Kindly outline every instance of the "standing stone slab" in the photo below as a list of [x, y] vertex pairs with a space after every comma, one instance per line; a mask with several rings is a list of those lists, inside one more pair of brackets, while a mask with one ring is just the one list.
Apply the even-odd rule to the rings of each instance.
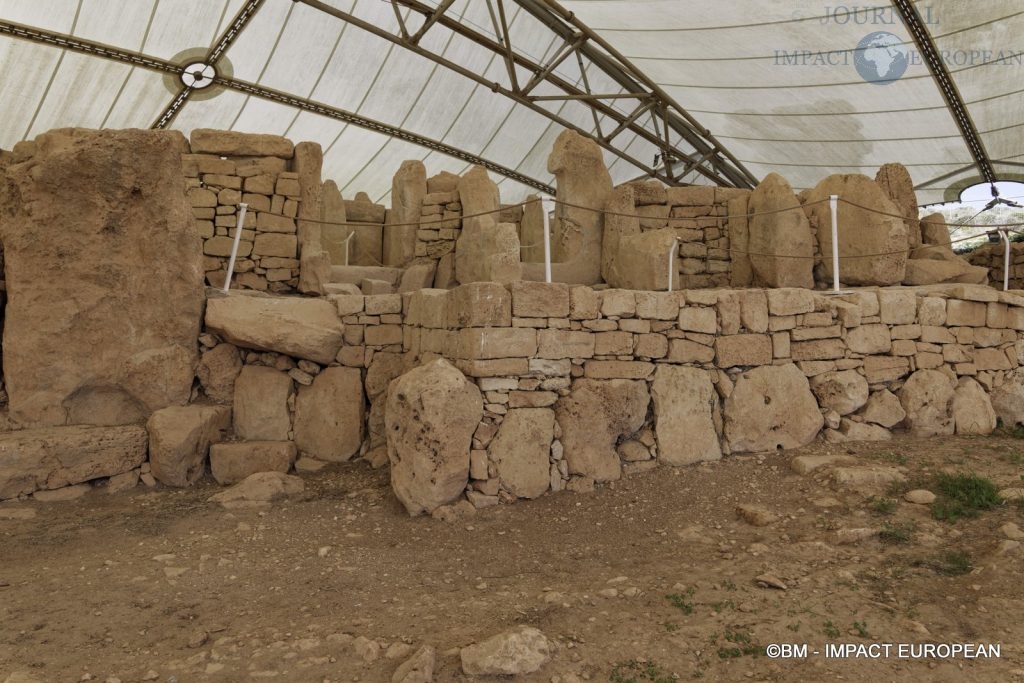
[[750, 218], [747, 245], [755, 286], [813, 288], [814, 241], [809, 221], [789, 183], [778, 174], [772, 173], [764, 178], [749, 198], [749, 212], [753, 214]]
[[210, 446], [221, 441], [231, 426], [231, 408], [224, 406], [189, 405], [164, 408], [154, 413], [147, 422], [147, 430], [149, 434], [149, 456], [152, 473], [157, 480], [168, 486], [185, 487], [195, 483], [203, 476]]
[[300, 452], [318, 459], [333, 462], [346, 461], [358, 452], [363, 439], [365, 411], [361, 373], [358, 368], [328, 367], [318, 374], [311, 385], [300, 387], [297, 395], [294, 428], [295, 443]]
[[495, 463], [502, 486], [511, 493], [521, 498], [535, 498], [546, 492], [550, 485], [549, 457], [554, 428], [554, 411], [544, 408], [516, 408], [508, 411], [489, 447], [490, 458]]
[[242, 439], [269, 441], [284, 441], [289, 439], [291, 424], [287, 403], [292, 391], [292, 380], [287, 374], [273, 368], [249, 365], [243, 368], [235, 384], [235, 389], [233, 417], [235, 434]]
[[36, 137], [30, 157], [0, 172], [0, 240], [3, 244], [7, 298], [3, 335], [3, 367], [11, 417], [25, 426], [143, 423], [154, 410], [188, 402], [197, 359], [197, 342], [203, 302], [202, 246], [182, 183], [183, 137], [177, 132], [59, 129]]
[[423, 201], [427, 189], [425, 165], [420, 160], [409, 160], [403, 162], [393, 178], [391, 198], [392, 205], [383, 228], [383, 262], [384, 266], [405, 267], [415, 256], [416, 233], [418, 229]]
[[483, 403], [479, 388], [447, 361], [439, 359], [410, 371], [390, 384], [387, 395], [384, 419], [393, 490], [411, 516], [430, 511], [451, 502], [461, 494], [469, 480], [470, 450], [473, 435], [483, 414]]
[[908, 246], [911, 250], [921, 246], [921, 227], [919, 216], [918, 202], [913, 181], [906, 167], [899, 163], [887, 163], [881, 167], [876, 175], [875, 180], [897, 207], [904, 217], [904, 222], [907, 228]]
[[333, 361], [342, 344], [343, 327], [334, 305], [325, 299], [259, 296], [235, 293], [225, 296], [220, 294], [208, 301], [205, 319], [207, 331], [216, 333], [235, 346], [263, 351], [272, 351], [313, 361], [325, 365]]
[[724, 404], [725, 436], [732, 452], [751, 452], [798, 448], [811, 442], [822, 428], [824, 421], [807, 379], [795, 365], [759, 367], [742, 374]]
[[559, 399], [555, 407], [556, 418], [561, 428], [565, 457], [570, 473], [592, 478], [596, 481], [611, 481], [621, 478], [621, 464], [615, 447], [620, 437], [633, 434], [641, 428], [645, 420], [650, 399], [645, 381], [616, 379], [608, 380], [581, 379], [574, 383], [570, 394]]
[[956, 434], [986, 435], [990, 434], [995, 430], [997, 423], [997, 417], [989, 396], [978, 382], [968, 377], [960, 378], [958, 386], [955, 390], [952, 408]]
[[952, 435], [955, 429], [953, 414], [954, 387], [949, 377], [943, 373], [936, 370], [918, 370], [910, 376], [898, 394], [901, 404], [906, 412], [905, 424], [912, 435], [922, 437], [941, 435]]
[[218, 483], [225, 485], [235, 484], [256, 473], [269, 472], [287, 473], [296, 459], [297, 451], [294, 443], [287, 441], [246, 441], [244, 442], [222, 443], [212, 445], [210, 449], [211, 472]]
[[684, 465], [700, 461], [721, 459], [722, 453], [714, 418], [718, 408], [718, 398], [707, 371], [701, 369], [674, 365], [659, 365], [651, 389], [654, 406], [659, 460], [668, 465]]
[[0, 501], [41, 490], [57, 489], [103, 477], [111, 477], [139, 467], [145, 461], [148, 441], [146, 428], [135, 425], [105, 427], [83, 426], [53, 427], [19, 431], [0, 434]]
[[500, 197], [497, 186], [489, 177], [485, 167], [475, 165], [459, 181], [458, 192], [463, 211], [462, 229], [456, 245], [455, 266], [456, 279], [461, 283], [480, 282], [511, 282], [521, 279], [520, 250], [519, 236], [513, 224], [499, 222]]

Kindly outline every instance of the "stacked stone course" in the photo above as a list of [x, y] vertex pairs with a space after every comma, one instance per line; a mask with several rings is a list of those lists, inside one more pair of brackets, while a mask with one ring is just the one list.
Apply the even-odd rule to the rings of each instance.
[[[965, 256], [972, 265], [984, 267], [989, 269], [989, 283], [994, 287], [1000, 290], [1003, 286], [1004, 278], [1005, 246], [1002, 242], [998, 244], [986, 244]], [[1011, 243], [1009, 282], [1010, 289], [1024, 289], [1024, 242]]]

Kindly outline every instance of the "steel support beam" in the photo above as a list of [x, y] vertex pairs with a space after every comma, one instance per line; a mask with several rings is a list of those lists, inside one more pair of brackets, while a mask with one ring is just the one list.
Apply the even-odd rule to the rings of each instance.
[[[217, 76], [213, 81], [216, 85], [254, 97], [279, 103], [366, 129], [462, 160], [468, 163], [480, 165], [495, 173], [534, 188], [546, 194], [554, 195], [556, 189], [543, 182], [485, 158], [400, 128], [330, 105], [295, 96], [242, 80]], [[75, 52], [140, 67], [156, 72], [180, 76], [184, 66], [161, 59], [85, 40], [0, 20], [0, 34]]]
[[923, 19], [911, 0], [890, 0], [901, 16], [904, 24], [912, 36], [926, 63], [954, 119], [982, 177], [987, 183], [996, 183], [997, 177], [983, 142], [964, 101]]

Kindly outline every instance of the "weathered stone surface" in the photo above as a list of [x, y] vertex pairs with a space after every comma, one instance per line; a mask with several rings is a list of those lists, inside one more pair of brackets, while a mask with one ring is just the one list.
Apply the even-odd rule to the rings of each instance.
[[997, 417], [989, 396], [978, 382], [968, 377], [960, 378], [959, 384], [954, 392], [952, 408], [956, 434], [989, 435], [996, 428]]
[[434, 261], [427, 262], [415, 263], [408, 268], [403, 274], [398, 287], [398, 293], [412, 292], [421, 290], [431, 288], [435, 279], [437, 266]]
[[814, 239], [808, 219], [790, 185], [784, 178], [775, 173], [769, 173], [749, 197], [749, 212], [755, 214], [749, 218], [748, 252], [753, 274], [753, 285], [767, 287], [797, 287], [812, 289], [814, 285], [813, 272]]
[[520, 224], [519, 236], [521, 244], [520, 258], [523, 263], [543, 263], [544, 257], [543, 236], [544, 232], [543, 206], [538, 195], [532, 194], [526, 197], [527, 202], [523, 207], [523, 214]]
[[175, 487], [185, 487], [195, 483], [203, 476], [210, 446], [221, 441], [231, 426], [231, 409], [226, 406], [189, 405], [168, 407], [155, 412], [149, 419], [146, 426], [149, 437], [149, 457], [152, 474], [162, 484]]
[[454, 329], [469, 327], [507, 327], [511, 325], [512, 311], [512, 297], [507, 288], [500, 283], [480, 282], [462, 285], [451, 290], [448, 295], [447, 318], [447, 327]]
[[707, 371], [695, 368], [669, 365], [658, 365], [650, 391], [654, 402], [655, 426], [659, 449], [658, 455], [661, 462], [671, 465], [684, 465], [700, 461], [721, 459], [722, 453], [715, 422], [715, 415], [718, 410], [718, 398]]
[[908, 238], [907, 243], [911, 250], [921, 245], [921, 229], [919, 215], [918, 203], [913, 181], [906, 167], [899, 163], [887, 163], [880, 168], [876, 175], [875, 180], [886, 194], [899, 209], [904, 218]]
[[483, 415], [483, 402], [479, 389], [447, 361], [440, 359], [414, 369], [391, 383], [386, 398], [385, 422], [392, 488], [411, 516], [431, 511], [452, 501], [462, 493], [469, 479], [470, 451], [472, 437]]
[[563, 204], [557, 204], [552, 232], [552, 260], [560, 263], [558, 280], [572, 284], [595, 284], [601, 281], [601, 252], [603, 232], [603, 214], [588, 207], [603, 207], [612, 189], [611, 177], [604, 163], [601, 149], [595, 141], [567, 129], [558, 136], [548, 159], [547, 170], [556, 177], [556, 200], [589, 208], [579, 209]]
[[242, 361], [237, 348], [231, 344], [221, 343], [206, 352], [201, 356], [196, 373], [205, 395], [215, 402], [225, 404], [231, 403], [233, 399], [235, 381], [242, 367]]
[[247, 365], [242, 370], [235, 383], [235, 391], [233, 403], [233, 416], [234, 432], [239, 438], [260, 441], [285, 441], [289, 439], [291, 424], [287, 403], [293, 389], [292, 380], [286, 373], [269, 367]]
[[923, 437], [941, 435], [950, 435], [954, 433], [954, 424], [952, 410], [954, 395], [954, 388], [949, 377], [945, 374], [936, 370], [918, 370], [910, 376], [898, 394], [901, 404], [906, 412], [905, 424], [912, 435]]
[[235, 484], [256, 473], [265, 472], [274, 472], [287, 473], [296, 459], [297, 451], [294, 443], [289, 441], [246, 441], [214, 444], [210, 447], [210, 457], [211, 471], [216, 481], [223, 485]]
[[840, 415], [847, 415], [856, 411], [868, 401], [869, 395], [868, 381], [860, 374], [852, 370], [830, 372], [818, 375], [811, 379], [810, 384], [812, 391], [816, 396], [821, 407], [836, 411]]
[[565, 318], [569, 317], [570, 303], [569, 290], [568, 286], [562, 283], [522, 282], [514, 282], [509, 285], [509, 289], [512, 295], [512, 312], [515, 317], [554, 317]]
[[142, 423], [156, 409], [188, 402], [197, 359], [196, 343], [203, 304], [201, 244], [189, 202], [183, 191], [181, 156], [184, 140], [178, 132], [61, 129], [38, 136], [31, 147], [33, 154], [0, 171], [0, 238], [3, 244], [7, 298], [3, 335], [4, 378], [12, 419], [26, 426]]
[[415, 257], [416, 234], [419, 226], [423, 199], [426, 193], [426, 169], [421, 160], [409, 160], [403, 162], [393, 178], [391, 198], [391, 208], [387, 215], [386, 222], [383, 229], [382, 263], [387, 266], [404, 267]]
[[103, 477], [111, 477], [139, 467], [146, 458], [148, 436], [143, 426], [130, 425], [106, 427], [83, 426], [53, 427], [11, 432], [0, 434], [0, 501], [43, 489], [56, 489]]
[[824, 421], [806, 378], [794, 364], [756, 368], [740, 375], [732, 392], [724, 403], [725, 436], [732, 452], [750, 452], [797, 448], [811, 442], [823, 426]]
[[[355, 225], [347, 225], [347, 217], [345, 203], [335, 181], [329, 180], [324, 182], [321, 196], [320, 219], [325, 222], [322, 226], [322, 246], [329, 256], [332, 265], [346, 265], [350, 264], [367, 265], [376, 265], [371, 263], [358, 263], [355, 258], [359, 248], [360, 236]], [[379, 235], [381, 229], [374, 225], [371, 229]]]
[[897, 397], [886, 389], [871, 394], [861, 414], [865, 421], [887, 428], [891, 428], [903, 421], [906, 417], [906, 413]]
[[230, 488], [211, 497], [209, 502], [216, 502], [229, 509], [260, 507], [266, 507], [275, 501], [296, 496], [302, 493], [305, 488], [304, 483], [301, 478], [278, 472], [259, 472], [246, 477], [243, 481]]
[[940, 213], [934, 213], [920, 220], [922, 244], [927, 245], [934, 245], [947, 247], [951, 247], [951, 239], [948, 227], [944, 215]]
[[469, 675], [519, 675], [532, 673], [538, 670], [550, 660], [551, 646], [545, 635], [536, 628], [524, 625], [519, 625], [479, 643], [462, 648], [460, 654], [463, 673]]
[[1018, 425], [1024, 425], [1024, 368], [1020, 368], [1008, 373], [1003, 383], [992, 391], [991, 398], [994, 410], [1004, 426], [1012, 428]]
[[853, 206], [850, 202], [888, 214], [898, 214], [899, 210], [871, 178], [857, 174], [827, 176], [808, 194], [805, 206], [812, 221], [817, 223], [817, 238], [822, 259], [820, 266], [822, 279], [832, 283], [832, 247], [830, 195], [838, 195], [841, 199], [838, 210], [840, 270], [840, 282], [851, 285], [892, 285], [900, 283], [904, 280], [908, 249], [906, 224], [900, 219]]
[[392, 683], [432, 683], [436, 656], [435, 649], [429, 645], [423, 645], [412, 656], [400, 665], [392, 676]]
[[274, 135], [256, 134], [210, 129], [192, 129], [190, 136], [190, 146], [193, 154], [207, 154], [229, 156], [270, 156], [288, 159], [293, 158], [294, 146], [292, 142], [283, 137]]
[[771, 339], [768, 335], [758, 334], [735, 334], [737, 335], [719, 336], [715, 340], [716, 365], [721, 368], [727, 368], [742, 366], [771, 365], [773, 357], [773, 348]]
[[462, 220], [462, 230], [456, 244], [455, 269], [456, 278], [460, 283], [481, 282], [513, 282], [522, 278], [519, 249], [520, 245], [518, 234], [513, 224], [499, 223], [500, 198], [497, 186], [490, 178], [485, 168], [481, 166], [474, 166], [460, 180], [458, 190], [464, 216], [471, 216]]
[[296, 446], [301, 453], [324, 461], [339, 462], [348, 460], [359, 451], [364, 435], [365, 404], [361, 374], [359, 368], [329, 367], [318, 373], [311, 385], [299, 387], [295, 406], [294, 437]]
[[571, 393], [559, 399], [555, 408], [556, 418], [561, 428], [565, 459], [571, 473], [601, 481], [618, 480], [621, 475], [621, 467], [615, 446], [621, 436], [634, 434], [643, 424], [646, 416], [649, 398], [646, 382], [639, 380], [601, 380], [583, 379], [574, 382]]
[[640, 220], [637, 214], [635, 201], [636, 187], [630, 183], [615, 188], [608, 194], [606, 199], [601, 250], [601, 271], [603, 279], [614, 287], [627, 288], [624, 282], [625, 273], [619, 263], [620, 241], [624, 238], [636, 236], [641, 234]]
[[205, 320], [207, 329], [218, 334], [227, 341], [237, 346], [264, 351], [272, 351], [313, 361], [325, 365], [333, 361], [342, 344], [343, 326], [332, 303], [324, 299], [246, 295], [238, 293], [210, 298], [207, 304]]
[[[276, 191], [278, 196], [286, 194], [298, 195], [297, 219], [297, 242], [300, 265], [298, 288], [300, 292], [321, 295], [325, 294], [325, 286], [331, 281], [331, 268], [330, 257], [323, 246], [323, 225], [318, 222], [321, 216], [323, 152], [319, 143], [305, 141], [295, 145], [293, 166], [295, 178], [279, 177]], [[268, 235], [257, 235], [253, 253], [260, 253], [259, 241]]]
[[839, 441], [880, 441], [889, 440], [893, 437], [888, 430], [878, 425], [874, 424], [856, 422], [844, 418], [841, 423], [839, 432], [844, 437]]
[[980, 266], [972, 266], [958, 256], [956, 260], [919, 259], [915, 258], [908, 260], [903, 284], [915, 286], [927, 285], [951, 282], [956, 283], [983, 284], [987, 282], [988, 276], [988, 269]]
[[489, 447], [490, 458], [494, 462], [503, 488], [519, 498], [535, 498], [546, 492], [550, 485], [549, 455], [554, 429], [554, 412], [547, 408], [512, 408], [507, 413]]

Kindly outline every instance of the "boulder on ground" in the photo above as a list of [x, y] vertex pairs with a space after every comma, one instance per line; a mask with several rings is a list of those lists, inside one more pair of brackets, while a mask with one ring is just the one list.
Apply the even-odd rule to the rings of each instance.
[[463, 673], [469, 675], [514, 676], [532, 673], [538, 670], [551, 659], [551, 646], [546, 636], [536, 628], [524, 625], [519, 625], [479, 643], [462, 648], [460, 654]]
[[891, 428], [903, 421], [906, 414], [898, 398], [888, 390], [883, 389], [874, 393], [870, 396], [861, 413], [865, 422], [879, 425], [886, 428]]
[[997, 423], [997, 417], [989, 396], [977, 381], [969, 377], [962, 377], [955, 389], [952, 408], [956, 434], [985, 435], [991, 434], [995, 430]]
[[718, 415], [718, 398], [707, 371], [701, 369], [675, 365], [661, 364], [657, 368], [650, 392], [654, 402], [655, 425], [659, 460], [668, 465], [683, 465], [701, 461], [721, 459], [722, 453], [714, 418]]
[[304, 483], [301, 478], [278, 472], [259, 472], [249, 476], [239, 483], [211, 497], [209, 502], [216, 502], [229, 509], [256, 507], [266, 507], [275, 501], [296, 496], [302, 493], [305, 488]]
[[189, 405], [169, 407], [155, 412], [148, 421], [146, 426], [149, 437], [149, 459], [153, 476], [164, 485], [175, 487], [185, 487], [195, 483], [203, 476], [210, 446], [221, 441], [231, 426], [231, 409], [226, 406]]
[[399, 666], [392, 676], [392, 683], [433, 683], [436, 654], [435, 649], [429, 645], [423, 645], [413, 655]]
[[115, 476], [139, 467], [146, 459], [148, 437], [144, 427], [136, 425], [120, 426], [79, 426], [53, 427], [0, 433], [0, 500], [10, 499], [42, 489], [56, 489], [100, 478]]
[[790, 287], [813, 289], [814, 240], [809, 221], [790, 185], [783, 177], [775, 173], [769, 173], [749, 197], [749, 211], [752, 215], [749, 220], [747, 247], [755, 285], [773, 288]]
[[253, 294], [232, 293], [228, 295], [213, 295], [207, 303], [205, 321], [207, 330], [219, 334], [222, 338], [236, 346], [263, 351], [271, 351], [316, 362], [325, 365], [333, 361], [342, 344], [343, 327], [335, 306], [325, 299], [260, 296]]
[[812, 442], [825, 423], [806, 377], [794, 364], [779, 366], [762, 366], [741, 374], [724, 405], [725, 437], [732, 453], [751, 452], [798, 448]]
[[863, 286], [900, 284], [904, 279], [908, 253], [907, 230], [897, 208], [873, 179], [859, 174], [826, 176], [807, 196], [805, 208], [811, 220], [817, 227], [817, 239], [822, 260], [820, 265], [822, 278], [831, 283], [833, 275], [830, 195], [838, 195], [840, 199], [838, 210], [838, 233], [841, 282], [850, 285]]
[[598, 482], [616, 480], [621, 477], [621, 464], [615, 447], [621, 437], [632, 435], [643, 426], [650, 400], [646, 381], [617, 379], [609, 380], [581, 379], [573, 383], [571, 393], [559, 399], [555, 407], [556, 419], [561, 427], [565, 458], [570, 474], [583, 476]]
[[905, 424], [909, 432], [915, 436], [926, 437], [940, 435], [952, 435], [955, 430], [952, 409], [954, 397], [954, 387], [949, 377], [943, 373], [936, 370], [926, 369], [917, 371], [910, 376], [898, 394], [902, 406], [906, 413]]
[[410, 515], [429, 512], [456, 499], [468, 483], [472, 437], [483, 415], [483, 401], [478, 387], [447, 361], [439, 359], [412, 370], [392, 382], [388, 388], [384, 420], [391, 474], [391, 487]]
[[1019, 425], [1024, 426], [1024, 368], [1019, 368], [1008, 373], [1004, 380], [1003, 384], [993, 389], [991, 396], [993, 407], [1003, 426], [1011, 429]]
[[189, 201], [183, 190], [182, 152], [186, 142], [180, 133], [167, 131], [58, 129], [38, 136], [32, 144], [33, 155], [0, 171], [0, 236], [3, 246], [7, 302], [3, 326], [3, 370], [11, 417], [24, 426], [143, 423], [158, 408], [188, 403], [194, 377], [203, 300], [202, 249]]

